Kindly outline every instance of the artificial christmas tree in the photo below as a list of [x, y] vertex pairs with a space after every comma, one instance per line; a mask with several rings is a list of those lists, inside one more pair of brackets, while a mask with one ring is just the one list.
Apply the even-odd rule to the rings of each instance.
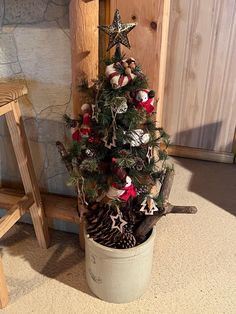
[[[118, 9], [114, 16], [113, 23], [109, 26], [98, 27], [109, 35], [109, 43], [108, 50], [115, 46], [115, 52], [114, 56], [106, 60], [106, 66], [105, 75], [97, 80], [92, 87], [87, 87], [85, 81], [83, 87], [87, 92], [89, 103], [82, 106], [82, 115], [75, 120], [65, 116], [66, 125], [72, 129], [73, 144], [68, 153], [61, 143], [57, 143], [59, 150], [71, 175], [71, 183], [75, 185], [78, 193], [78, 207], [81, 219], [85, 217], [87, 235], [101, 245], [115, 249], [125, 249], [137, 246], [147, 240], [155, 223], [162, 215], [172, 212], [182, 212], [192, 213], [197, 210], [193, 207], [177, 207], [167, 203], [173, 179], [173, 167], [167, 164], [167, 149], [169, 142], [169, 137], [163, 129], [156, 126], [155, 117], [155, 92], [148, 89], [147, 79], [134, 58], [128, 58], [121, 54], [121, 44], [129, 48], [130, 46], [127, 34], [135, 27], [134, 23], [122, 24]], [[91, 273], [91, 265], [89, 271], [91, 278], [96, 278]]]

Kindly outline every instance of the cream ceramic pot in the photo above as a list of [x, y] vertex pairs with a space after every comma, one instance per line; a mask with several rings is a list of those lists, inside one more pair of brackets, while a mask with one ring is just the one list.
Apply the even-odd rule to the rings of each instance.
[[150, 236], [144, 243], [133, 248], [127, 249], [114, 249], [101, 245], [94, 241], [85, 234], [86, 273], [87, 283], [93, 293], [101, 299], [108, 302], [117, 303], [125, 303], [130, 302], [140, 297], [146, 290], [150, 281], [152, 265], [152, 261], [154, 242], [156, 231], [155, 227], [154, 227]]

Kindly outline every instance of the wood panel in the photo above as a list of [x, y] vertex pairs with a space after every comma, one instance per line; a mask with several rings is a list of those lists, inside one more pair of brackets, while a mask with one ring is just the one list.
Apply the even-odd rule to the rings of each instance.
[[236, 48], [236, 0], [176, 0], [171, 2], [169, 37], [169, 47], [168, 54], [164, 106], [163, 125], [172, 137], [172, 143], [177, 145], [200, 148], [222, 152], [232, 152], [232, 146], [236, 121], [236, 86], [235, 82], [236, 66], [235, 54]]
[[[53, 194], [42, 194], [42, 199], [44, 204], [45, 210], [45, 214], [48, 219], [56, 219], [73, 223], [79, 224], [80, 221], [77, 209], [77, 198], [73, 197], [62, 196]], [[20, 199], [24, 196], [24, 192], [12, 189], [0, 188], [0, 208], [3, 208], [9, 210], [15, 203], [20, 201]]]
[[131, 50], [124, 48], [122, 48], [126, 55], [134, 57], [141, 65], [144, 72], [148, 76], [150, 88], [154, 89], [157, 93], [157, 97], [159, 97], [158, 90], [159, 92], [159, 73], [160, 65], [162, 24], [163, 14], [164, 0], [137, 0], [133, 1], [111, 0], [110, 3], [110, 19], [112, 21], [116, 7], [120, 10], [122, 22], [137, 22], [137, 26], [135, 28], [129, 35], [131, 46]]
[[71, 0], [69, 9], [70, 15], [71, 50], [72, 56], [72, 85], [73, 107], [74, 116], [77, 116], [80, 112], [81, 105], [86, 102], [86, 94], [78, 88], [86, 80], [90, 86], [92, 84], [92, 80], [97, 79], [98, 75], [98, 31], [97, 27], [99, 22], [99, 0]]

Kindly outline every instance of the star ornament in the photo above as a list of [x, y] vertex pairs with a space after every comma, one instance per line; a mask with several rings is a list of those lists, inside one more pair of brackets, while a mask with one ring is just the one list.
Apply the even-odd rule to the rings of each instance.
[[118, 213], [116, 216], [112, 215], [110, 215], [110, 217], [112, 221], [112, 227], [110, 228], [114, 229], [118, 229], [122, 234], [123, 232], [123, 227], [128, 223], [123, 219], [122, 219], [121, 215]]
[[109, 35], [109, 44], [107, 50], [107, 51], [111, 49], [113, 46], [121, 44], [130, 49], [130, 44], [127, 35], [136, 25], [136, 23], [129, 23], [123, 24], [121, 20], [120, 14], [118, 8], [115, 12], [112, 24], [108, 26], [98, 26], [98, 28], [105, 32], [105, 33]]

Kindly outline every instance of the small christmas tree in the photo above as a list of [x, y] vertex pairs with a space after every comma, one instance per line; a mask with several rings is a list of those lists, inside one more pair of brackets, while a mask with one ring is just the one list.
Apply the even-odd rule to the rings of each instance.
[[[130, 46], [127, 34], [135, 27], [134, 23], [122, 24], [118, 9], [115, 13], [112, 25], [98, 27], [109, 35], [109, 51], [114, 45], [116, 48], [114, 56], [106, 61], [106, 67], [105, 76], [96, 81], [92, 88], [85, 87], [92, 103], [83, 105], [81, 109], [82, 113], [78, 120], [73, 120], [65, 116], [66, 125], [73, 130], [72, 135], [73, 143], [68, 153], [59, 142], [58, 147], [70, 173], [71, 183], [75, 185], [78, 192], [79, 208], [81, 217], [85, 215], [87, 232], [95, 241], [106, 246], [114, 248], [130, 248], [144, 241], [156, 217], [164, 215], [167, 195], [161, 188], [167, 174], [173, 174], [172, 169], [166, 164], [167, 154], [166, 150], [169, 143], [169, 137], [163, 129], [156, 126], [155, 117], [155, 92], [148, 89], [147, 79], [135, 59], [125, 57], [121, 52], [121, 44], [129, 48]], [[152, 216], [149, 226], [143, 234], [140, 229], [148, 216]]]

